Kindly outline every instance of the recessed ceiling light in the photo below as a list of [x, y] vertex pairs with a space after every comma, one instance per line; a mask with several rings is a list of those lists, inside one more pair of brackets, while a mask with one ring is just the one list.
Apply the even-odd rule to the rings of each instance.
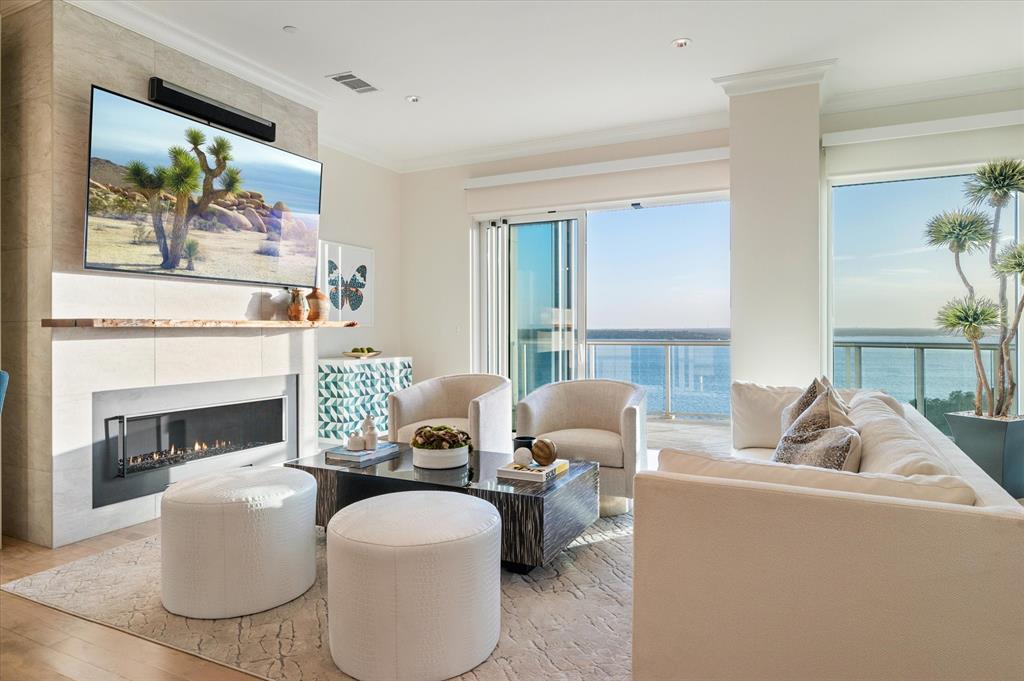
[[418, 103], [420, 100], [419, 96], [415, 95], [410, 95], [405, 97], [406, 101], [410, 103]]
[[678, 38], [673, 40], [671, 44], [675, 47], [680, 48], [684, 48], [690, 45], [691, 41], [689, 38]]
[[282, 27], [282, 30], [287, 33], [296, 33], [299, 29], [295, 26], [290, 25], [286, 25]]

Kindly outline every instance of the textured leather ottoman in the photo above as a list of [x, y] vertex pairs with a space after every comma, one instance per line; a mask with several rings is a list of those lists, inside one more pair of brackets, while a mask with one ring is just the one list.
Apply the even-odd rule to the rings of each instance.
[[339, 511], [327, 525], [329, 642], [333, 661], [343, 672], [361, 681], [438, 681], [460, 675], [486, 660], [498, 642], [500, 631], [500, 551], [501, 519], [494, 505], [462, 493], [433, 491], [415, 491], [381, 495], [357, 502]]
[[317, 482], [310, 474], [292, 468], [264, 467], [229, 470], [173, 484], [164, 494], [161, 504], [161, 600], [169, 612], [193, 618], [212, 619], [235, 617], [267, 610], [296, 598], [310, 588], [316, 578], [314, 514]]

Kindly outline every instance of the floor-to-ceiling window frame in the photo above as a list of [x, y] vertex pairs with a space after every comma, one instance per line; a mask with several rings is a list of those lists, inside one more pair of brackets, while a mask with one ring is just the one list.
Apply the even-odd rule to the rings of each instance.
[[[589, 346], [587, 335], [587, 215], [596, 211], [623, 210], [642, 206], [646, 208], [684, 204], [728, 201], [728, 192], [721, 191], [648, 199], [641, 202], [623, 201], [587, 205], [575, 210], [500, 216], [476, 216], [474, 276], [476, 280], [474, 370], [510, 376], [514, 384], [514, 400], [535, 388], [543, 376], [533, 376], [521, 360], [522, 345], [515, 343], [516, 292], [516, 231], [530, 229], [534, 226], [565, 223], [573, 236], [563, 250], [564, 260], [553, 265], [557, 268], [571, 271], [568, 280], [563, 282], [564, 295], [556, 307], [571, 313], [560, 327], [551, 329], [552, 342], [548, 352], [565, 360], [550, 374], [557, 379], [595, 377], [593, 364], [598, 350]], [[673, 362], [678, 363], [679, 348], [671, 348]], [[707, 345], [728, 344], [728, 338]]]
[[[827, 209], [826, 252], [828, 279], [828, 322], [827, 333], [829, 373], [839, 386], [883, 389], [912, 404], [942, 430], [949, 431], [941, 412], [971, 408], [966, 394], [957, 398], [934, 392], [939, 387], [929, 380], [929, 373], [940, 375], [941, 364], [957, 363], [954, 357], [971, 355], [966, 342], [961, 336], [920, 340], [883, 334], [877, 338], [851, 337], [848, 329], [844, 331], [844, 319], [836, 316], [837, 295], [839, 259], [849, 257], [849, 253], [837, 252], [837, 193], [858, 188], [896, 188], [934, 180], [946, 183], [963, 183], [980, 164], [963, 164], [895, 171], [827, 176], [825, 186]], [[1000, 223], [1003, 234], [1018, 243], [1024, 231], [1024, 218], [1018, 200], [1014, 198], [1004, 210]], [[886, 371], [880, 362], [872, 369], [869, 357], [873, 353], [878, 361], [887, 353], [891, 356], [884, 361], [899, 361], [906, 365], [900, 372]], [[878, 298], [878, 306], [896, 306], [906, 292], [892, 285], [887, 296]], [[949, 261], [932, 273], [937, 277], [959, 281], [950, 255]], [[983, 358], [992, 380], [995, 338], [982, 339], [987, 344]], [[951, 200], [932, 207], [930, 213], [938, 214], [943, 211], [967, 206], [966, 200]], [[963, 394], [974, 392], [973, 361], [966, 362]], [[925, 219], [906, 227], [914, 230], [922, 248], [942, 252], [925, 246]], [[1020, 282], [1012, 276], [1008, 282], [1011, 313], [1014, 300], [1019, 300]], [[1015, 367], [1021, 367], [1022, 342], [1015, 343]], [[977, 267], [973, 275], [987, 287], [984, 274]], [[912, 372], [912, 382], [899, 377], [908, 371]], [[987, 258], [987, 254], [976, 254], [970, 257]]]

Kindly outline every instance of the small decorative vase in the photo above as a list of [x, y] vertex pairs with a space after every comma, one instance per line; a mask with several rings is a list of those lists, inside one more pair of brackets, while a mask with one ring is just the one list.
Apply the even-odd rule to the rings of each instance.
[[346, 449], [350, 451], [362, 451], [365, 447], [365, 440], [360, 434], [352, 434], [349, 438], [346, 444]]
[[437, 469], [448, 469], [467, 465], [469, 457], [469, 445], [454, 449], [422, 449], [413, 447], [413, 465], [420, 468]]
[[302, 295], [302, 289], [294, 288], [290, 290], [291, 298], [287, 310], [289, 320], [294, 321], [306, 321], [308, 314], [308, 309], [306, 300]]
[[326, 319], [328, 310], [327, 303], [327, 295], [314, 286], [311, 291], [306, 297], [308, 304], [308, 315], [307, 319], [310, 321], [321, 321]]

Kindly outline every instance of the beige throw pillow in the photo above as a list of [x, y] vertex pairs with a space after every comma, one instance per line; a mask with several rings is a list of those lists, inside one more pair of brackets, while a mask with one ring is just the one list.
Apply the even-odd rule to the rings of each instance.
[[861, 437], [845, 412], [843, 404], [833, 390], [825, 388], [784, 433], [771, 460], [782, 463], [799, 464], [855, 472], [859, 470], [861, 446]]
[[821, 395], [827, 391], [832, 390], [837, 403], [844, 413], [849, 413], [849, 407], [839, 394], [826, 376], [822, 376], [813, 380], [806, 390], [792, 403], [783, 409], [781, 416], [781, 433], [785, 433], [802, 413]]

